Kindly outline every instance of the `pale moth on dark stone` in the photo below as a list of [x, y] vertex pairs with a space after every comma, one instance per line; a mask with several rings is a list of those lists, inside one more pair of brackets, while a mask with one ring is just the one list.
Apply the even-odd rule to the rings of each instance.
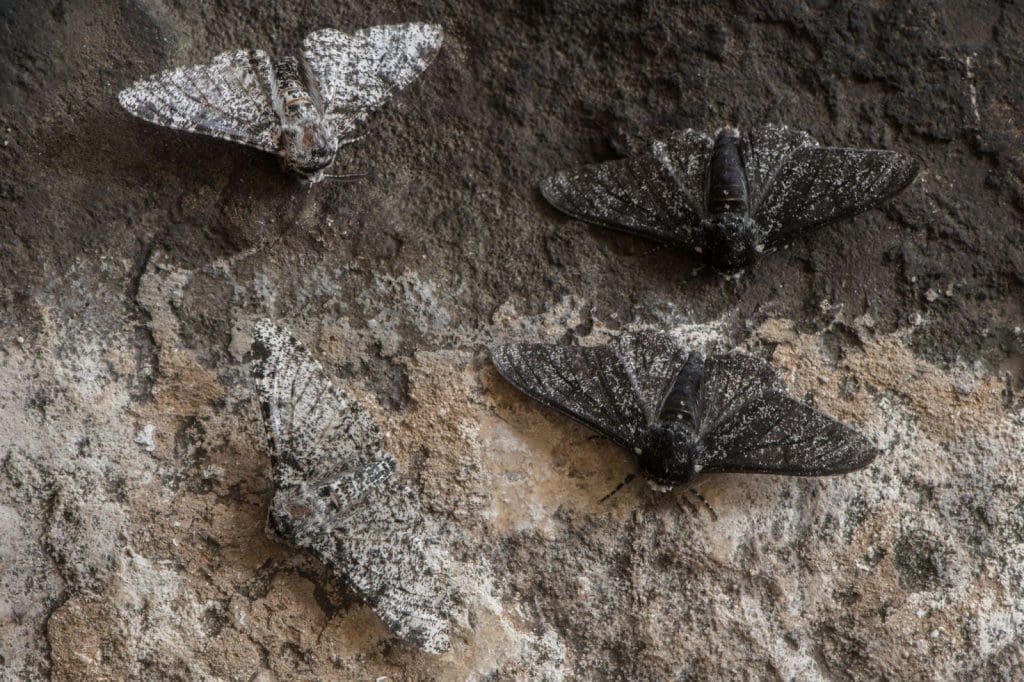
[[556, 174], [541, 185], [542, 194], [554, 207], [580, 220], [654, 239], [698, 254], [721, 269], [732, 270], [750, 266], [763, 252], [773, 250], [811, 229], [852, 216], [885, 202], [909, 184], [918, 173], [918, 160], [906, 154], [883, 150], [823, 147], [807, 133], [782, 126], [764, 126], [742, 134], [734, 128], [722, 128], [714, 139], [691, 128], [654, 143], [649, 152], [632, 158], [589, 165]]
[[396, 460], [382, 448], [378, 425], [357, 401], [331, 382], [322, 366], [286, 331], [265, 320], [255, 326], [253, 375], [269, 442], [275, 494], [268, 513], [267, 530], [269, 537], [311, 551], [319, 560], [328, 565], [364, 599], [397, 636], [436, 654], [448, 649], [453, 615], [462, 598], [450, 581], [451, 558], [422, 509], [416, 494], [396, 478]]
[[620, 335], [612, 344], [592, 347], [509, 344], [491, 349], [492, 361], [502, 376], [527, 395], [578, 420], [636, 455], [641, 472], [655, 483], [670, 487], [688, 482], [701, 473], [732, 472], [815, 476], [850, 472], [868, 465], [878, 453], [862, 435], [787, 394], [777, 373], [767, 363], [749, 354], [733, 353], [702, 356], [679, 346], [669, 335], [653, 332]]
[[263, 50], [242, 50], [222, 53], [207, 64], [169, 70], [139, 81], [119, 93], [120, 104], [131, 113], [152, 123], [233, 141], [279, 155], [287, 169], [312, 182], [320, 181], [335, 159], [338, 148], [361, 137], [361, 129], [368, 116], [397, 91], [407, 86], [426, 69], [442, 44], [442, 29], [436, 25], [414, 23], [367, 28], [348, 34], [331, 29], [317, 30], [304, 38], [300, 56], [272, 59]]

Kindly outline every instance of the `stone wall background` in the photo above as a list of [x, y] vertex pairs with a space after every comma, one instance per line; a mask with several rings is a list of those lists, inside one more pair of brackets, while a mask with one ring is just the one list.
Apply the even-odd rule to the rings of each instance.
[[[6, 679], [271, 679], [530, 677], [1009, 677], [1024, 664], [1024, 400], [1024, 118], [1024, 10], [1014, 2], [795, 2], [669, 3], [557, 0], [429, 3], [47, 2], [0, 3], [0, 640], [0, 674]], [[483, 348], [493, 339], [598, 340], [617, 329], [665, 327], [694, 344], [759, 352], [779, 367], [794, 393], [865, 431], [885, 452], [865, 471], [833, 479], [709, 476], [699, 486], [718, 516], [635, 483], [601, 506], [597, 501], [633, 468], [629, 456], [516, 393], [489, 368]], [[475, 605], [451, 652], [435, 658], [400, 644], [323, 566], [265, 538], [261, 530], [271, 489], [246, 356], [253, 322], [266, 315], [285, 323], [388, 424], [388, 442], [471, 572]], [[806, 129], [825, 143], [896, 148], [920, 155], [925, 171], [891, 204], [813, 235], [737, 278], [723, 278], [682, 254], [565, 219], [542, 202], [536, 183], [553, 169], [622, 155], [672, 127], [753, 126], [769, 121]], [[298, 185], [260, 152], [144, 124], [119, 110], [115, 92], [137, 77], [244, 45], [291, 52], [310, 29], [433, 20], [446, 27], [446, 46], [428, 72], [377, 116], [369, 137], [342, 152], [338, 169], [371, 173], [356, 184]]]

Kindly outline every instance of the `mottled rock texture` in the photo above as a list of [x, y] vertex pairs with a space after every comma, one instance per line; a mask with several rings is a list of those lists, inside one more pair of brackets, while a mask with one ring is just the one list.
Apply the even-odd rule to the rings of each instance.
[[[661, 3], [619, 2], [282, 3], [48, 0], [0, 4], [0, 674], [6, 679], [275, 679], [524, 677], [1010, 678], [1024, 666], [1024, 352], [1024, 12], [1019, 3], [966, 1]], [[497, 377], [481, 350], [505, 338], [599, 342], [619, 328], [662, 327], [696, 343], [757, 353], [781, 369], [790, 391], [862, 430], [883, 452], [866, 470], [835, 479], [710, 476], [699, 487], [718, 515], [682, 512], [673, 498], [633, 483], [602, 506], [597, 501], [634, 468], [628, 454], [525, 398]], [[403, 644], [316, 560], [267, 539], [262, 531], [273, 488], [249, 374], [252, 325], [266, 315], [288, 326], [385, 426], [385, 443], [474, 577], [474, 607], [447, 654], [435, 657]], [[891, 204], [802, 240], [738, 278], [724, 278], [682, 254], [566, 219], [541, 201], [536, 184], [555, 170], [633, 152], [671, 128], [787, 122], [827, 143], [901, 149], [921, 157], [922, 176]], [[429, 70], [379, 114], [368, 138], [342, 151], [336, 172], [369, 171], [359, 183], [300, 186], [267, 154], [138, 122], [119, 108], [115, 93], [136, 78], [245, 46], [290, 54], [309, 31], [415, 20], [443, 24], [446, 44]]]

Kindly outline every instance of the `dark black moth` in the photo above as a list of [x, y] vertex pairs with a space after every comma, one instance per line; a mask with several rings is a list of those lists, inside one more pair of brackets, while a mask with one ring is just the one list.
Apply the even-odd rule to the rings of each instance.
[[714, 139], [703, 133], [688, 129], [653, 144], [649, 153], [627, 159], [589, 165], [554, 175], [542, 184], [542, 193], [554, 207], [580, 220], [650, 238], [699, 254], [714, 265], [731, 271], [752, 264], [761, 253], [779, 247], [800, 234], [830, 222], [848, 218], [888, 200], [915, 178], [919, 165], [914, 157], [894, 151], [823, 147], [807, 133], [782, 126], [764, 126], [742, 134], [734, 128], [722, 128]]
[[660, 485], [673, 486], [690, 481], [700, 473], [731, 472], [814, 476], [845, 473], [867, 466], [878, 453], [865, 438], [839, 422], [788, 395], [774, 368], [756, 357], [738, 352], [704, 357], [679, 346], [670, 336], [652, 331], [618, 337], [612, 344], [594, 347], [511, 344], [491, 349], [492, 361], [502, 375], [525, 394], [582, 422], [636, 455], [642, 473]]

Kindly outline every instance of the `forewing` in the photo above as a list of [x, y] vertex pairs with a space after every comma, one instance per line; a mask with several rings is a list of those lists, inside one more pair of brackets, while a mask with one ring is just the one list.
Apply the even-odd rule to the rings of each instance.
[[431, 652], [438, 653], [448, 648], [451, 616], [461, 598], [451, 579], [454, 573], [451, 557], [437, 539], [439, 533], [429, 523], [415, 494], [393, 478], [367, 493], [360, 503], [329, 524], [330, 530], [312, 542], [309, 548], [357, 591], [396, 635]]
[[671, 390], [681, 370], [690, 356], [690, 352], [682, 348], [669, 335], [653, 331], [644, 331], [634, 334], [624, 334], [617, 339], [612, 347], [631, 379], [634, 393], [644, 413], [647, 425], [658, 421], [663, 402]]
[[428, 67], [441, 46], [443, 35], [439, 25], [411, 23], [410, 24], [377, 26], [346, 34], [329, 28], [309, 33], [303, 43], [302, 54], [309, 70], [316, 78], [326, 114], [341, 142], [354, 139], [358, 127], [371, 112], [383, 104], [391, 94], [409, 85]]
[[691, 249], [697, 245], [696, 230], [704, 211], [704, 198], [707, 168], [713, 142], [708, 136], [693, 130], [687, 130], [675, 134], [667, 140], [655, 142], [650, 152], [633, 158], [588, 165], [573, 170], [560, 172], [544, 181], [541, 187], [542, 194], [554, 207], [575, 218], [598, 225], [631, 233], [665, 242], [686, 249]]
[[802, 230], [850, 217], [886, 201], [907, 186], [917, 174], [919, 165], [914, 157], [894, 151], [819, 147], [806, 147], [795, 150], [775, 174], [756, 207], [754, 217], [769, 235], [769, 243], [776, 245]]
[[278, 152], [281, 131], [279, 121], [272, 104], [275, 89], [270, 60], [262, 50], [223, 52], [210, 63], [165, 71], [135, 83], [119, 93], [119, 102], [129, 112], [152, 123], [229, 140], [271, 152]]
[[741, 150], [748, 187], [749, 199], [751, 206], [757, 207], [766, 190], [770, 188], [776, 175], [786, 164], [793, 153], [798, 149], [818, 146], [818, 142], [805, 132], [791, 129], [785, 126], [770, 125], [750, 130], [741, 139]]
[[842, 473], [865, 467], [878, 453], [865, 438], [839, 422], [788, 395], [774, 371], [769, 365], [751, 356], [731, 354], [711, 357], [706, 361], [704, 380], [700, 389], [698, 435], [704, 454], [701, 464], [704, 471], [760, 473], [799, 475], [821, 475]]
[[524, 344], [507, 344], [491, 350], [492, 361], [504, 378], [531, 397], [574, 418], [626, 448], [634, 450], [648, 424], [644, 407], [635, 390], [630, 371], [612, 346], [585, 347]]
[[271, 446], [271, 457], [278, 487], [304, 481], [316, 482], [328, 480], [338, 473], [362, 467], [386, 457], [382, 450], [379, 430], [373, 418], [351, 397], [332, 383], [323, 368], [302, 345], [286, 331], [265, 320], [256, 325], [253, 348], [256, 361], [253, 367], [256, 389]]

